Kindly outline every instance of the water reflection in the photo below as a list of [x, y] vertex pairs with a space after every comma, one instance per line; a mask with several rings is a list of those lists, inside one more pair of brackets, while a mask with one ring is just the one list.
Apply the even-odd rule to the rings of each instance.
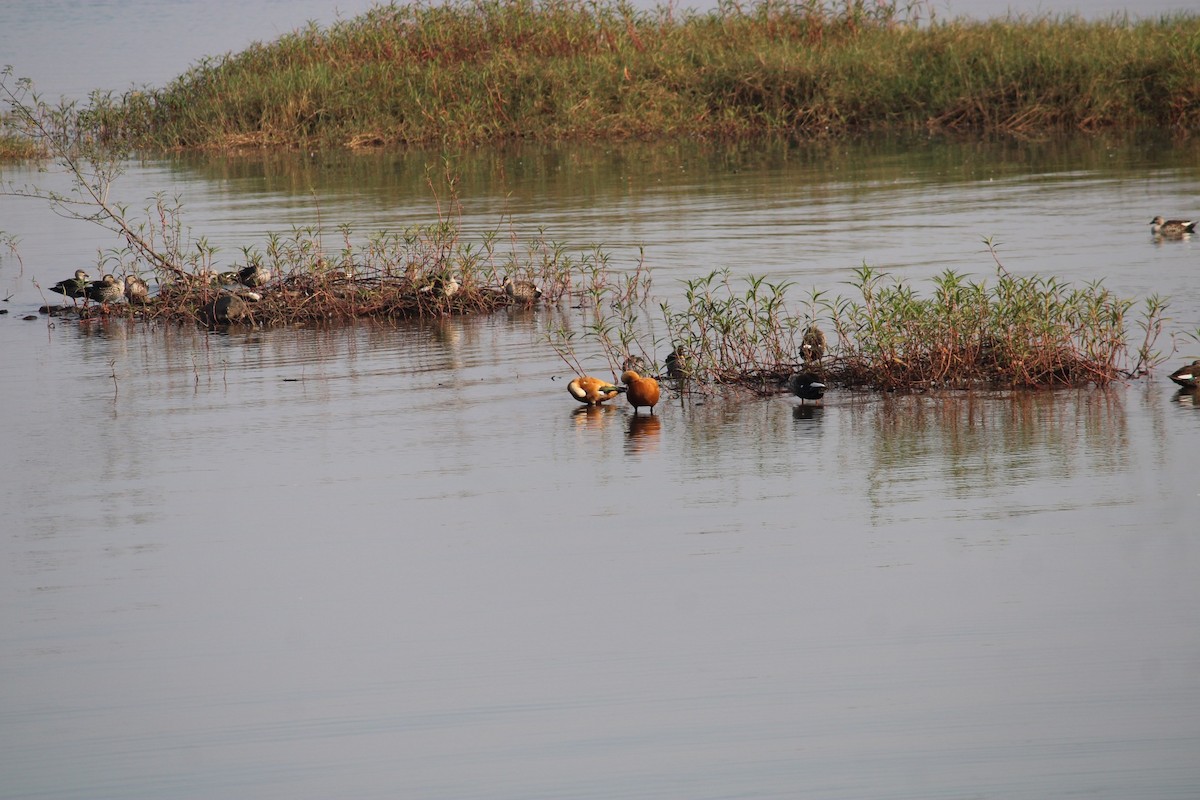
[[661, 418], [656, 415], [634, 414], [630, 416], [627, 433], [626, 444], [626, 452], [631, 454], [651, 452], [658, 449], [662, 426]]
[[[56, 320], [44, 326], [1, 320], [7, 436], [0, 454], [6, 580], [0, 581], [4, 676], [15, 709], [0, 730], [0, 772], [20, 796], [92, 796], [98, 784], [120, 796], [176, 797], [203, 791], [177, 774], [210, 776], [213, 795], [277, 797], [314, 762], [330, 795], [564, 797], [586, 784], [602, 796], [737, 795], [862, 797], [1031, 794], [1064, 797], [1120, 757], [1124, 784], [1110, 796], [1178, 797], [1197, 784], [1194, 608], [1198, 551], [1186, 521], [1198, 514], [1191, 455], [1200, 432], [1195, 393], [1175, 393], [1163, 376], [1106, 391], [886, 396], [831, 390], [819, 408], [791, 398], [673, 392], [648, 416], [619, 401], [588, 409], [568, 397], [563, 364], [545, 343], [548, 325], [582, 329], [580, 313], [564, 306], [461, 319], [268, 330]], [[716, 267], [784, 270], [795, 280], [837, 287], [866, 254], [917, 270], [977, 253], [980, 227], [1003, 223], [1038, 265], [1168, 293], [1182, 319], [1200, 310], [1187, 249], [1146, 246], [1145, 219], [1185, 201], [1198, 173], [1195, 141], [1173, 148], [1043, 143], [930, 143], [908, 151], [881, 143], [585, 148], [528, 148], [461, 154], [463, 224], [483, 229], [504, 212], [574, 242], [647, 240], [657, 292]], [[188, 205], [239, 246], [251, 226], [275, 230], [321, 218], [389, 232], [431, 217], [424, 156], [368, 155], [149, 163], [131, 176], [156, 190], [169, 180], [194, 181]], [[66, 236], [29, 262], [61, 279]], [[849, 226], [869, 205], [881, 234], [864, 238]], [[30, 275], [1, 262], [3, 284], [27, 293]], [[1081, 236], [1067, 221], [1095, 221]]]
[[[849, 418], [856, 429], [868, 432], [868, 496], [875, 507], [893, 511], [911, 501], [938, 495], [946, 497], [945, 513], [954, 514], [954, 504], [987, 498], [1012, 498], [1014, 504], [1003, 511], [1018, 513], [1073, 506], [1079, 500], [1074, 494], [1060, 497], [1031, 489], [1039, 485], [1129, 472], [1130, 447], [1124, 389], [1074, 391], [946, 394], [911, 396], [888, 396], [849, 405]], [[1127, 492], [1096, 499], [1098, 503], [1133, 502]]]
[[819, 423], [823, 417], [823, 406], [805, 403], [796, 405], [792, 412], [793, 420], [798, 423], [797, 430], [803, 433], [808, 434], [820, 431]]
[[1172, 398], [1173, 402], [1185, 407], [1200, 409], [1200, 387], [1185, 387], [1179, 389]]

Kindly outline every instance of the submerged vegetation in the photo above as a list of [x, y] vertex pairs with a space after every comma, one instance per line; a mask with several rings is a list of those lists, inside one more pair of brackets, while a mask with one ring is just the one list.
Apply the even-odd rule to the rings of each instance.
[[643, 12], [617, 0], [480, 0], [439, 4], [389, 4], [326, 28], [313, 25], [238, 53], [205, 59], [160, 90], [94, 96], [85, 116], [95, 134], [139, 148], [225, 148], [245, 146], [345, 146], [682, 136], [827, 135], [870, 130], [1022, 133], [1031, 131], [1154, 128], [1194, 131], [1200, 126], [1200, 16], [1188, 15], [1135, 22], [1116, 17], [1103, 21], [1047, 17], [941, 21], [930, 2], [901, 5], [895, 0], [763, 0], [745, 5], [726, 1], [709, 13], [681, 12], [669, 5]]

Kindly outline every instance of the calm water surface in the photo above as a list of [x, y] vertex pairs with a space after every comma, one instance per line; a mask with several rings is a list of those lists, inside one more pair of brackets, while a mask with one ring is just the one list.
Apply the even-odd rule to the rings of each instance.
[[[2, 366], [0, 663], [0, 795], [5, 797], [838, 798], [1187, 798], [1200, 783], [1200, 649], [1195, 448], [1200, 439], [1200, 407], [1159, 376], [1106, 391], [894, 397], [831, 392], [823, 409], [800, 409], [788, 398], [664, 402], [655, 419], [637, 419], [622, 405], [587, 413], [563, 391], [569, 372], [542, 339], [547, 324], [578, 319], [568, 306], [474, 320], [210, 334], [188, 327], [20, 320], [42, 302], [38, 291], [113, 244], [102, 231], [5, 198], [5, 226], [22, 235], [21, 258], [0, 262]], [[620, 268], [644, 245], [662, 294], [708, 269], [761, 270], [834, 292], [863, 259], [919, 282], [948, 266], [991, 275], [979, 237], [996, 234], [1013, 271], [1050, 270], [1079, 281], [1102, 277], [1121, 292], [1171, 294], [1174, 333], [1200, 326], [1195, 242], [1152, 243], [1148, 216], [1187, 208], [1197, 189], [1197, 161], [1185, 147], [1090, 143], [1054, 146], [846, 145], [823, 149], [571, 148], [462, 156], [463, 229], [547, 230], [573, 247], [604, 240]], [[239, 242], [316, 218], [368, 231], [432, 220], [424, 158], [374, 156], [137, 163], [118, 186], [133, 199], [160, 188], [182, 193], [193, 225], [233, 260]], [[604, 360], [584, 347], [584, 365], [603, 371]]]
[[[20, 237], [19, 257], [0, 253], [0, 409], [0, 797], [9, 798], [888, 798], [1195, 798], [1200, 781], [1199, 487], [1192, 461], [1200, 436], [1200, 407], [1162, 375], [1200, 350], [1184, 333], [1200, 328], [1200, 242], [1151, 242], [1147, 222], [1155, 213], [1196, 216], [1200, 185], [1197, 146], [1149, 138], [1011, 144], [879, 142], [817, 146], [546, 148], [449, 154], [460, 179], [456, 214], [467, 236], [546, 233], [576, 253], [603, 242], [617, 268], [632, 268], [643, 245], [658, 297], [678, 298], [682, 281], [721, 267], [795, 281], [794, 302], [810, 289], [836, 293], [864, 260], [916, 284], [950, 267], [987, 279], [995, 269], [981, 239], [993, 236], [1009, 270], [1104, 282], [1121, 294], [1170, 296], [1170, 320], [1160, 346], [1181, 349], [1155, 377], [1106, 391], [894, 397], [831, 392], [823, 409], [800, 409], [787, 397], [664, 401], [655, 417], [636, 419], [623, 404], [589, 413], [566, 396], [567, 369], [543, 341], [549, 323], [579, 323], [570, 307], [446, 322], [208, 333], [187, 327], [20, 319], [43, 303], [42, 290], [118, 243], [103, 230], [56, 217], [39, 204], [0, 197], [0, 228]], [[343, 222], [357, 239], [436, 219], [430, 185], [444, 154], [150, 160], [130, 164], [115, 193], [138, 209], [156, 190], [180, 195], [193, 238], [205, 237], [226, 264], [270, 233], [320, 222], [333, 249]], [[93, 2], [68, 23], [14, 30], [16, 4], [4, 5], [0, 37], [53, 45], [98, 9], [118, 19], [132, 9]], [[65, 187], [57, 177], [5, 164], [3, 179]], [[169, 78], [183, 69], [147, 50], [144, 66]], [[203, 31], [172, 4], [157, 4], [173, 24]], [[606, 362], [584, 346], [583, 363], [600, 373]], [[136, 73], [105, 85], [152, 82]], [[224, 38], [203, 54], [241, 47]], [[238, 17], [247, 31], [269, 18]]]

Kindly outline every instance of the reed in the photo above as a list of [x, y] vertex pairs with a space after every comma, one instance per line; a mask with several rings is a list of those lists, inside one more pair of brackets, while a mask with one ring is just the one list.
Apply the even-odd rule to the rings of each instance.
[[[803, 309], [793, 310], [785, 302], [786, 284], [770, 284], [757, 277], [746, 278], [740, 292], [725, 271], [687, 282], [686, 307], [676, 312], [666, 303], [662, 307], [672, 345], [685, 362], [687, 375], [702, 381], [732, 384], [774, 392], [800, 367], [817, 371], [828, 382], [855, 389], [915, 391], [939, 388], [1034, 388], [1099, 385], [1144, 374], [1162, 359], [1153, 347], [1163, 328], [1166, 301], [1154, 295], [1134, 314], [1134, 301], [1115, 296], [1098, 281], [1075, 287], [1054, 277], [1010, 275], [998, 261], [995, 282], [972, 280], [952, 269], [932, 278], [932, 295], [922, 298], [911, 284], [863, 265], [849, 283], [857, 292], [856, 298], [813, 291]], [[798, 337], [813, 324], [828, 327], [832, 334], [830, 352], [818, 363], [804, 363]]]
[[[489, 312], [513, 301], [503, 290], [504, 277], [541, 282], [546, 303], [570, 296], [586, 315], [583, 336], [565, 325], [546, 334], [567, 363], [579, 364], [573, 356], [576, 341], [590, 341], [601, 349], [614, 371], [631, 357], [660, 368], [656, 355], [671, 347], [685, 375], [703, 384], [747, 386], [763, 392], [776, 391], [803, 360], [799, 340], [812, 324], [828, 325], [834, 338], [823, 359], [807, 367], [847, 387], [898, 390], [992, 386], [1021, 387], [1100, 385], [1145, 373], [1159, 358], [1152, 348], [1162, 331], [1166, 302], [1152, 295], [1132, 322], [1133, 301], [1115, 296], [1097, 281], [1078, 288], [1052, 277], [1010, 275], [987, 240], [997, 273], [992, 284], [950, 270], [934, 278], [932, 296], [922, 298], [912, 286], [863, 265], [851, 280], [857, 299], [814, 290], [799, 311], [786, 302], [790, 283], [751, 276], [736, 281], [726, 269], [686, 282], [682, 309], [659, 302], [667, 335], [659, 338], [647, 316], [652, 282], [641, 251], [634, 269], [618, 270], [598, 246], [575, 257], [540, 232], [523, 241], [510, 228], [505, 249], [501, 225], [474, 241], [463, 241], [456, 219], [455, 175], [448, 162], [443, 175], [428, 177], [437, 208], [437, 222], [399, 232], [381, 232], [358, 244], [348, 226], [338, 227], [339, 241], [327, 243], [320, 225], [271, 236], [263, 249], [248, 245], [223, 274], [216, 249], [203, 238], [191, 239], [178, 198], [157, 195], [139, 218], [109, 198], [128, 153], [99, 136], [69, 104], [52, 107], [11, 86], [0, 73], [0, 96], [7, 96], [22, 132], [46, 146], [72, 181], [72, 192], [6, 186], [5, 192], [43, 201], [65, 216], [103, 226], [119, 236], [122, 244], [100, 255], [101, 273], [148, 275], [160, 289], [150, 301], [121, 306], [123, 314], [148, 319], [275, 324]], [[249, 290], [234, 287], [241, 270], [268, 273]], [[111, 313], [109, 307], [69, 307], [82, 316]], [[1131, 354], [1128, 341], [1132, 323], [1141, 329], [1142, 340]], [[14, 242], [0, 231], [0, 242]]]
[[980, 22], [936, 19], [931, 4], [900, 5], [894, 0], [763, 0], [745, 5], [726, 1], [711, 13], [678, 13], [670, 6], [642, 12], [615, 0], [481, 0], [443, 4], [390, 4], [326, 28], [313, 25], [236, 53], [204, 59], [161, 90], [94, 96], [87, 119], [99, 135], [123, 138], [138, 148], [226, 148], [242, 146], [339, 146], [687, 136], [834, 135], [867, 130], [1012, 132], [1154, 128], [1195, 131], [1200, 122], [1200, 16], [1186, 15], [1136, 22], [1119, 17], [1093, 22], [1076, 18], [1020, 17]]

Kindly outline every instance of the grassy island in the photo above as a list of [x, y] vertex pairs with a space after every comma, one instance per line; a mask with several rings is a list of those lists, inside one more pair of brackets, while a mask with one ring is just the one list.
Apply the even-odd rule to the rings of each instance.
[[[777, 392], [796, 369], [809, 369], [838, 386], [886, 390], [1101, 385], [1143, 374], [1154, 365], [1166, 301], [1152, 296], [1139, 308], [1095, 282], [1078, 288], [1051, 277], [1010, 275], [997, 258], [991, 282], [947, 270], [924, 293], [863, 265], [851, 283], [857, 294], [846, 298], [815, 291], [797, 308], [787, 296], [788, 285], [750, 276], [740, 283], [723, 270], [689, 281], [683, 306], [654, 299], [647, 270], [612, 271], [602, 251], [574, 253], [540, 235], [527, 241], [498, 229], [475, 241], [463, 241], [452, 202], [434, 225], [357, 240], [342, 226], [334, 243], [319, 226], [243, 248], [236, 263], [219, 264], [204, 239], [191, 241], [177, 201], [159, 194], [140, 219], [108, 192], [133, 148], [217, 148], [494, 143], [513, 139], [819, 136], [882, 130], [922, 130], [978, 133], [1153, 128], [1191, 132], [1200, 124], [1200, 16], [1139, 23], [1040, 19], [981, 22], [918, 20], [884, 1], [724, 4], [714, 13], [639, 12], [611, 2], [481, 2], [383, 7], [325, 30], [313, 26], [266, 45], [203, 62], [162, 90], [93, 95], [88, 106], [48, 105], [8, 69], [0, 70], [0, 96], [10, 107], [3, 126], [50, 158], [72, 179], [72, 191], [5, 185], [4, 193], [44, 201], [58, 214], [107, 228], [120, 239], [68, 303], [43, 309], [88, 318], [116, 313], [149, 322], [273, 325], [429, 318], [546, 304], [580, 313], [544, 331], [549, 342], [569, 364], [577, 341], [599, 346], [614, 368], [631, 358], [660, 373], [671, 364], [683, 381]], [[651, 339], [649, 317], [660, 312], [666, 336]], [[808, 336], [819, 326], [821, 357], [813, 358]], [[445, 186], [452, 197], [456, 181], [448, 162]]]
[[888, 0], [765, 0], [747, 5], [724, 2], [715, 12], [639, 11], [615, 0], [484, 0], [433, 5], [386, 5], [324, 29], [316, 24], [244, 51], [204, 60], [162, 89], [94, 99], [91, 120], [102, 134], [142, 148], [226, 148], [244, 146], [361, 146], [488, 143], [517, 139], [532, 140], [835, 135], [863, 131], [1010, 132], [1152, 128], [1194, 131], [1200, 128], [1200, 15], [1177, 16], [1150, 21], [1034, 17], [980, 21], [936, 19], [920, 4], [902, 7]]

